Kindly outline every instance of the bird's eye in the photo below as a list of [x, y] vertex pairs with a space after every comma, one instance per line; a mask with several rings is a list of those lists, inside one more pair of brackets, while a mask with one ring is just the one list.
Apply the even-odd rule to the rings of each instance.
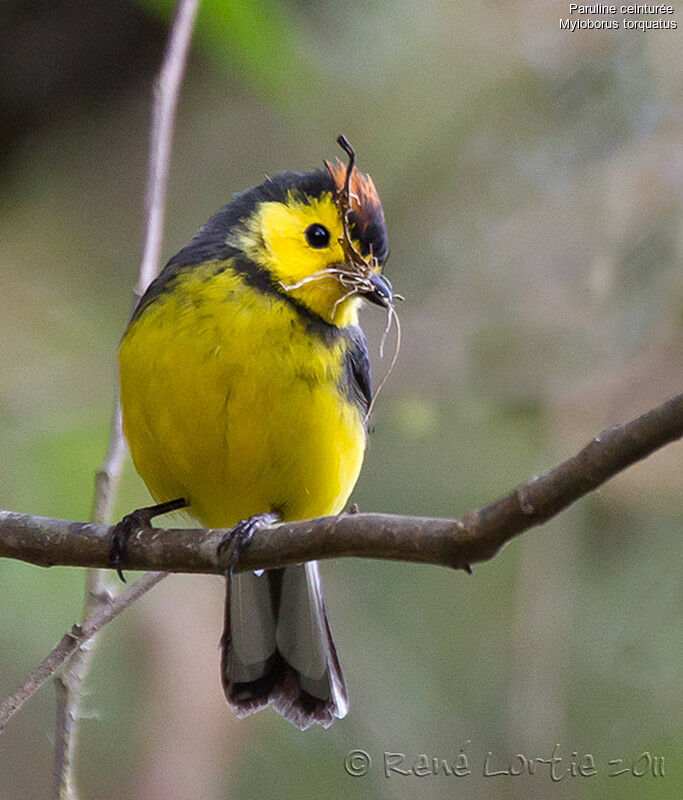
[[326, 227], [318, 223], [314, 223], [307, 228], [305, 232], [306, 240], [311, 247], [318, 249], [324, 248], [328, 246], [330, 239], [330, 232]]

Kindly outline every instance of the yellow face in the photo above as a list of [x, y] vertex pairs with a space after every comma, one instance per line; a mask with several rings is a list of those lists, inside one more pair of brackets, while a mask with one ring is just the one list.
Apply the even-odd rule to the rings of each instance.
[[[324, 193], [320, 197], [303, 200], [291, 194], [285, 203], [272, 201], [261, 203], [248, 221], [246, 227], [235, 233], [235, 244], [254, 261], [266, 269], [284, 290], [329, 322], [339, 326], [357, 323], [357, 312], [360, 299], [356, 296], [344, 297], [350, 291], [341, 284], [335, 274], [324, 274], [325, 270], [343, 266], [345, 259], [339, 240], [342, 236], [342, 220], [332, 194]], [[353, 243], [360, 250], [359, 243]]]

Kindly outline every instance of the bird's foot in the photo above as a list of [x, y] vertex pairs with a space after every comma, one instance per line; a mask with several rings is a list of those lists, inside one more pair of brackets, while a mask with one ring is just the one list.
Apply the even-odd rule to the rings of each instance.
[[248, 545], [257, 529], [279, 522], [279, 516], [274, 511], [254, 515], [239, 522], [222, 537], [217, 549], [217, 557], [221, 566], [225, 570], [228, 580], [232, 580], [233, 572], [241, 554]]
[[151, 506], [138, 509], [126, 515], [114, 526], [111, 536], [111, 543], [109, 555], [109, 566], [115, 569], [121, 581], [126, 582], [122, 572], [126, 556], [128, 539], [134, 533], [142, 529], [150, 528], [151, 520], [157, 516], [187, 507], [188, 503], [183, 497], [175, 500]]

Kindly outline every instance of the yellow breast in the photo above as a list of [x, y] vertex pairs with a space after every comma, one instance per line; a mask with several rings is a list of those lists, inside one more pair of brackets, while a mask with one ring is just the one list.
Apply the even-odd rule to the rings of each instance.
[[230, 526], [243, 518], [266, 511], [277, 510], [285, 520], [339, 513], [358, 479], [365, 446], [365, 431], [361, 411], [343, 390], [344, 338], [320, 333], [287, 302], [249, 286], [225, 264], [212, 263], [182, 271], [171, 289], [160, 296], [131, 324], [120, 346], [119, 363], [124, 429], [137, 470], [157, 502], [184, 496], [191, 503], [190, 512], [209, 527]]

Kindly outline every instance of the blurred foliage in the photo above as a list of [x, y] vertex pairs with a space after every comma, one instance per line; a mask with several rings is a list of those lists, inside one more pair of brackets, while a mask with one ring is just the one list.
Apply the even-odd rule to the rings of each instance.
[[[273, 0], [242, 0], [238, 3], [221, 0], [202, 0], [195, 29], [196, 42], [213, 56], [218, 63], [236, 64], [245, 71], [248, 80], [267, 92], [274, 101], [281, 103], [293, 99], [295, 95], [303, 96], [310, 83], [307, 65], [297, 50], [295, 41], [299, 32], [291, 9]], [[176, 5], [173, 0], [140, 0], [139, 5], [166, 20], [172, 15]]]
[[[383, 195], [392, 251], [387, 273], [408, 299], [401, 309], [404, 343], [398, 364], [379, 403], [364, 470], [354, 498], [365, 509], [450, 516], [463, 513], [565, 457], [603, 426], [628, 418], [680, 390], [683, 317], [680, 119], [683, 79], [676, 31], [567, 34], [557, 30], [563, 4], [462, 2], [316, 4], [305, 0], [204, 0], [181, 102], [171, 180], [165, 252], [170, 257], [230, 194], [284, 168], [307, 169], [334, 155], [336, 134], [346, 132]], [[351, 714], [328, 730], [299, 733], [268, 711], [239, 722], [225, 709], [217, 674], [222, 589], [220, 579], [172, 576], [106, 630], [97, 651], [86, 704], [79, 772], [84, 797], [108, 798], [357, 796], [507, 798], [673, 797], [682, 795], [681, 749], [681, 447], [675, 445], [635, 468], [539, 531], [530, 532], [470, 576], [441, 569], [363, 561], [324, 564], [328, 600], [352, 698]], [[106, 449], [117, 340], [126, 322], [139, 254], [151, 83], [172, 3], [143, 0], [138, 4], [67, 4], [14, 3], [0, 53], [0, 97], [13, 133], [0, 184], [0, 449], [0, 507], [83, 520], [89, 513], [94, 471]], [[0, 563], [0, 694], [10, 692], [80, 614], [83, 576], [77, 569], [44, 570], [6, 561]], [[51, 687], [46, 685], [0, 737], [0, 799], [48, 797], [54, 713]], [[598, 776], [551, 783], [548, 777], [482, 778], [487, 750], [503, 765], [519, 753], [548, 758], [556, 742], [568, 763], [573, 752], [594, 754]], [[469, 777], [382, 777], [382, 751], [455, 759], [464, 747], [474, 772]], [[611, 758], [636, 759], [644, 750], [666, 756], [666, 778], [607, 777]], [[128, 466], [118, 505], [119, 514], [145, 502], [147, 493]], [[366, 779], [344, 773], [344, 754], [358, 747], [370, 752], [374, 766]], [[365, 313], [377, 381], [387, 367], [376, 355], [384, 319]]]

